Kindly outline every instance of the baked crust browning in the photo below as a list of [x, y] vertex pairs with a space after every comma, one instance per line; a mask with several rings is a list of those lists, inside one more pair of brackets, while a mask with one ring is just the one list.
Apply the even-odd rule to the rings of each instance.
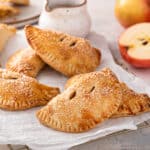
[[0, 53], [2, 51], [7, 42], [12, 36], [16, 34], [16, 28], [15, 27], [4, 24], [0, 24]]
[[[128, 87], [125, 83], [121, 83], [122, 95], [122, 102], [117, 111], [117, 112], [112, 115], [112, 118], [121, 117], [136, 115], [140, 114], [141, 113], [150, 111], [150, 97], [148, 95], [144, 94], [140, 94], [134, 91]], [[72, 85], [73, 84], [77, 82], [83, 78], [84, 78], [84, 74], [80, 74], [82, 75], [78, 75], [74, 76], [67, 81], [65, 85], [65, 87], [66, 89]]]
[[10, 6], [12, 5], [1, 4], [0, 2], [0, 18], [4, 18], [14, 16], [19, 14], [20, 12], [21, 11], [17, 8]]
[[150, 111], [150, 98], [149, 96], [145, 94], [141, 94], [137, 93], [129, 88], [125, 83], [122, 83], [121, 86], [123, 94], [121, 95], [123, 95], [122, 99], [123, 99], [122, 103], [117, 111], [113, 116], [114, 117], [121, 117], [126, 116], [137, 115], [141, 113]]
[[30, 4], [30, 0], [0, 0], [0, 2], [9, 2], [13, 4], [22, 5], [28, 6]]
[[27, 49], [22, 49], [15, 52], [8, 60], [6, 66], [7, 69], [15, 72], [22, 73], [28, 76], [35, 77], [36, 77], [39, 71], [43, 68], [45, 64], [35, 52], [30, 48], [25, 48]]
[[57, 88], [50, 87], [43, 85], [39, 83], [35, 79], [18, 73], [0, 69], [0, 108], [2, 109], [14, 111], [19, 110], [23, 110], [28, 109], [34, 107], [45, 105], [55, 96], [59, 93], [59, 89]]
[[69, 78], [65, 84], [65, 89], [66, 89], [80, 80], [82, 80], [82, 77], [83, 79], [86, 74], [78, 74], [80, 75], [71, 76], [73, 77]]
[[120, 104], [122, 99], [122, 95], [120, 85], [118, 80], [114, 74], [108, 69], [105, 69], [101, 72], [94, 72], [85, 74], [84, 78], [74, 84], [67, 89], [61, 94], [52, 99], [47, 105], [37, 112], [37, 117], [42, 124], [44, 125], [60, 131], [77, 133], [79, 132], [83, 132], [93, 128], [99, 123], [100, 123], [107, 119], [114, 114], [117, 110]]
[[41, 58], [43, 61], [56, 70], [67, 76], [72, 76], [76, 74], [85, 73], [90, 72], [95, 70], [96, 68], [100, 63], [101, 56], [100, 51], [90, 45], [89, 42], [84, 39], [75, 37], [62, 33], [60, 33], [52, 31], [42, 30], [32, 26], [26, 26], [25, 30], [27, 39], [30, 45], [36, 52]]

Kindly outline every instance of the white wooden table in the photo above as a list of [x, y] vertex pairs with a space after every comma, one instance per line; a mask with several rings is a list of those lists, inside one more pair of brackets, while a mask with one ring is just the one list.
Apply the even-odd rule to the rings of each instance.
[[[128, 67], [129, 71], [144, 79], [146, 82], [150, 84], [150, 76], [149, 78], [150, 73], [150, 69], [146, 70], [139, 70], [131, 68], [130, 66], [124, 63], [124, 62], [121, 58], [118, 50], [116, 42], [119, 35], [123, 30], [123, 29], [118, 23], [115, 18], [114, 13], [114, 8], [115, 0], [88, 0], [88, 5], [90, 14], [92, 18], [93, 23], [92, 30], [96, 32], [97, 33], [104, 35], [105, 37], [108, 41], [113, 54], [117, 62], [125, 64], [125, 68], [126, 67]], [[149, 141], [150, 143], [150, 129], [149, 125], [147, 125], [150, 121], [145, 123], [144, 124], [144, 129], [142, 124], [141, 128], [136, 131], [120, 133], [114, 134], [98, 140], [77, 146], [72, 148], [72, 150], [102, 150], [150, 150]], [[9, 146], [2, 145], [1, 147], [0, 145], [0, 150], [26, 150], [29, 149], [23, 146]], [[146, 75], [142, 76], [144, 71]]]

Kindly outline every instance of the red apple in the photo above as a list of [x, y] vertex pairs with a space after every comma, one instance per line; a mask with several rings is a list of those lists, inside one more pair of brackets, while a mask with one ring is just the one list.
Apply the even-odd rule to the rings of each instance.
[[150, 23], [141, 23], [130, 27], [127, 29], [125, 31], [120, 37], [119, 40], [119, 45], [121, 54], [125, 60], [131, 64], [136, 67], [143, 68], [150, 68]]
[[128, 27], [134, 24], [144, 22], [150, 22], [150, 0], [116, 0], [115, 12], [116, 16], [121, 24], [125, 27]]

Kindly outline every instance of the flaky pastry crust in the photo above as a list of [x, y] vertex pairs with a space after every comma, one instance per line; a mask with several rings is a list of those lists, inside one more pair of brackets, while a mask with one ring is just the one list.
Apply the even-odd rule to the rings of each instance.
[[4, 24], [0, 24], [0, 52], [3, 50], [7, 42], [12, 36], [16, 34], [16, 28], [15, 27]]
[[32, 26], [26, 26], [25, 30], [27, 39], [30, 45], [36, 52], [41, 58], [43, 61], [56, 70], [67, 76], [72, 76], [77, 74], [90, 72], [95, 70], [96, 68], [100, 63], [101, 56], [100, 51], [95, 48], [92, 47], [87, 40], [80, 38], [74, 37], [67, 34], [61, 33], [60, 33], [53, 31], [42, 30]]
[[35, 77], [36, 77], [39, 72], [44, 66], [45, 64], [35, 52], [30, 48], [25, 48], [27, 49], [22, 49], [17, 51], [9, 58], [7, 62], [6, 67], [8, 70], [20, 73], [22, 73], [28, 76]]
[[80, 80], [79, 80], [74, 84], [69, 87], [61, 94], [52, 99], [47, 105], [37, 112], [37, 117], [42, 124], [44, 125], [60, 131], [77, 133], [78, 132], [83, 132], [93, 128], [99, 123], [100, 123], [107, 119], [115, 113], [120, 105], [122, 98], [122, 94], [119, 82], [115, 75], [108, 69], [104, 69], [103, 71], [88, 73]]
[[[138, 93], [129, 88], [125, 83], [121, 83], [122, 95], [122, 102], [118, 109], [112, 116], [112, 118], [121, 117], [125, 117], [135, 115], [137, 115], [141, 113], [148, 112], [150, 111], [150, 97], [146, 94], [144, 94]], [[65, 87], [66, 89], [76, 82], [77, 82], [83, 78], [84, 78], [84, 74], [80, 74], [82, 75], [78, 75], [74, 76], [71, 78], [66, 82]]]
[[123, 99], [122, 103], [119, 108], [115, 114], [113, 114], [113, 117], [121, 117], [126, 116], [137, 115], [141, 113], [150, 111], [150, 98], [149, 96], [145, 94], [141, 94], [136, 92], [132, 90], [124, 83], [121, 84], [122, 91], [123, 95], [122, 93], [122, 101]]
[[55, 96], [59, 93], [59, 89], [57, 88], [49, 87], [42, 84], [38, 83], [36, 79], [18, 73], [0, 69], [0, 108], [2, 109], [14, 111], [19, 110], [23, 110], [38, 106], [41, 106], [46, 104]]
[[30, 0], [0, 0], [0, 2], [9, 2], [13, 4], [21, 5], [28, 6], [30, 4]]

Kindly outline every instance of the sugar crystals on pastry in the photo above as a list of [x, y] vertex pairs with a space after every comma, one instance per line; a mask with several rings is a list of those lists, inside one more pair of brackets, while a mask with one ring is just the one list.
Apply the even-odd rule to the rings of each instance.
[[43, 61], [56, 70], [67, 76], [72, 76], [77, 74], [90, 72], [95, 70], [96, 68], [100, 63], [101, 56], [100, 51], [95, 48], [93, 48], [87, 40], [80, 38], [75, 37], [62, 33], [60, 33], [53, 31], [42, 30], [38, 28], [31, 26], [26, 26], [25, 30], [27, 39], [30, 45], [36, 52], [41, 58]]
[[136, 115], [141, 113], [150, 111], [150, 98], [149, 96], [145, 94], [141, 94], [136, 92], [132, 90], [124, 83], [121, 84], [122, 92], [122, 102], [119, 108], [116, 113], [113, 114], [113, 117], [120, 117], [127, 116]]
[[[148, 95], [144, 94], [138, 93], [129, 88], [125, 83], [120, 83], [121, 87], [120, 87], [122, 91], [122, 101], [118, 109], [112, 116], [113, 118], [118, 117], [122, 117], [127, 116], [136, 115], [141, 113], [150, 111], [150, 97]], [[83, 74], [80, 75], [78, 75], [74, 76], [67, 81], [65, 85], [65, 87], [66, 89], [72, 85], [77, 82], [80, 82], [78, 81], [83, 79], [85, 75]]]
[[14, 35], [16, 34], [16, 28], [15, 27], [4, 24], [0, 24], [0, 50], [1, 52], [4, 48], [4, 47], [9, 39]]
[[42, 124], [44, 125], [60, 131], [69, 132], [83, 132], [93, 128], [94, 127], [99, 123], [100, 123], [107, 119], [114, 114], [117, 110], [121, 102], [122, 98], [122, 94], [119, 82], [115, 75], [108, 69], [105, 69], [101, 72], [94, 72], [85, 74], [84, 78], [83, 78], [70, 86], [61, 94], [52, 99], [47, 105], [37, 112], [37, 117]]
[[6, 66], [7, 69], [13, 71], [20, 73], [22, 73], [28, 76], [35, 77], [36, 77], [36, 76], [41, 69], [43, 68], [45, 63], [41, 60], [39, 56], [37, 55], [36, 54], [31, 48], [24, 48], [26, 49], [22, 49], [15, 52], [8, 60]]
[[86, 74], [80, 74], [78, 75], [72, 76], [72, 77], [68, 79], [65, 85], [65, 89], [66, 89], [72, 85], [73, 84], [79, 81], [80, 80], [82, 80], [82, 77], [83, 79]]
[[39, 83], [36, 79], [18, 73], [0, 69], [0, 107], [1, 109], [14, 111], [19, 110], [23, 110], [38, 106], [41, 106], [46, 104], [55, 96], [59, 93], [59, 88], [49, 87]]

